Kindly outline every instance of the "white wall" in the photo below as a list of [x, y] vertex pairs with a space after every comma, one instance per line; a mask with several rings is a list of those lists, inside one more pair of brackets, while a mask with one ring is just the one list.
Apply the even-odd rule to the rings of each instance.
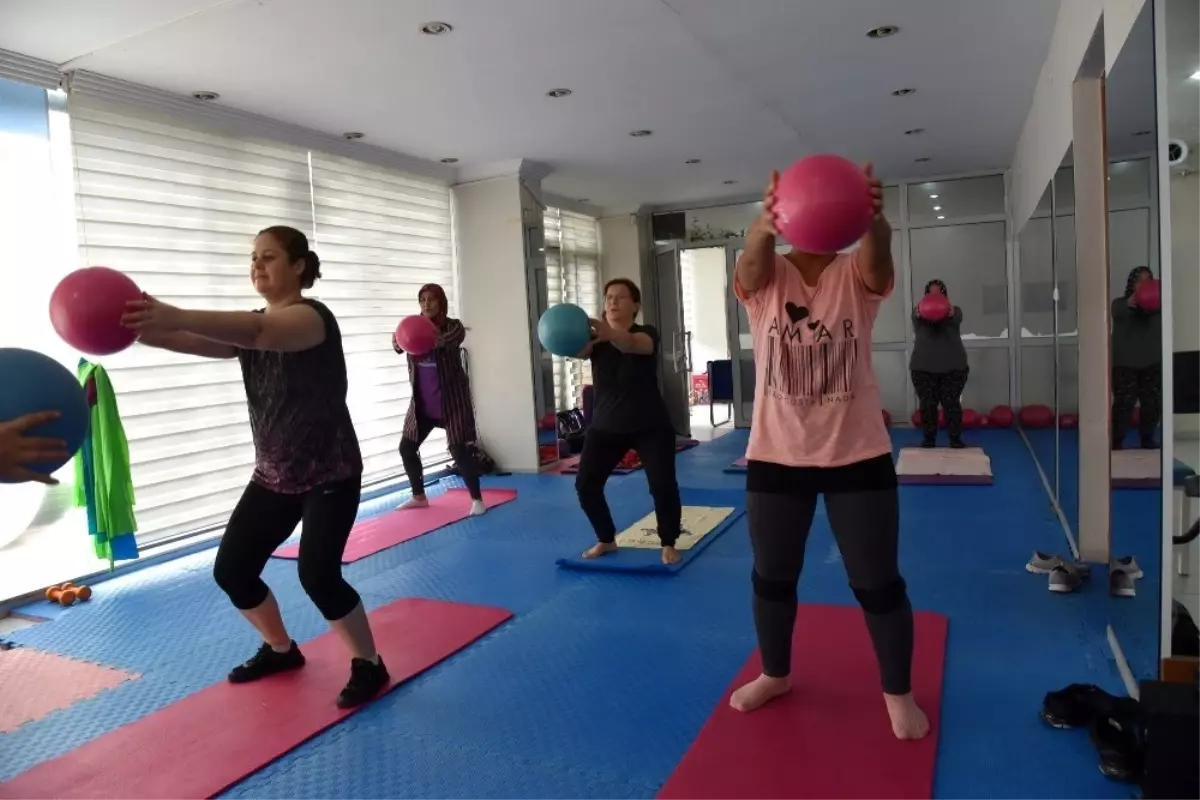
[[726, 291], [726, 265], [724, 248], [698, 248], [685, 251], [691, 263], [692, 277], [691, 311], [693, 328], [693, 364], [695, 373], [704, 373], [708, 360], [719, 360], [728, 358], [728, 335], [726, 323], [727, 296]]
[[454, 187], [461, 316], [468, 330], [466, 344], [470, 352], [470, 371], [479, 432], [484, 445], [501, 466], [512, 471], [537, 471], [538, 463], [530, 333], [522, 217], [522, 193], [517, 175]]
[[639, 248], [638, 226], [634, 215], [627, 214], [599, 219], [601, 248], [600, 267], [600, 281], [602, 286], [610, 280], [620, 277], [627, 277], [640, 283], [641, 262]]
[[1035, 87], [1032, 104], [1013, 157], [1010, 172], [1010, 198], [1013, 232], [1019, 231], [1032, 214], [1048, 184], [1058, 169], [1072, 141], [1072, 99], [1071, 88], [1103, 12], [1102, 0], [1062, 0], [1049, 51]]

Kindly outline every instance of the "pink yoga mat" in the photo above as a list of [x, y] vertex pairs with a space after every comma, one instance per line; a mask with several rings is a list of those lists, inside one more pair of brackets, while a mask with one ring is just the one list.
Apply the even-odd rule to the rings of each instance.
[[[348, 658], [343, 644], [332, 631], [300, 645], [308, 661], [304, 669], [237, 686], [223, 680], [156, 711], [99, 736], [0, 785], [0, 798], [187, 798], [195, 800], [212, 797], [355, 712], [339, 710], [333, 701], [348, 676]], [[368, 612], [378, 649], [392, 675], [390, 690], [457, 653], [513, 616], [505, 609], [408, 597]]]
[[791, 693], [750, 714], [734, 711], [727, 702], [734, 689], [761, 674], [761, 660], [756, 651], [725, 693], [682, 760], [657, 796], [665, 800], [711, 798], [931, 798], [940, 721], [940, 706], [948, 621], [943, 615], [916, 611], [912, 689], [932, 724], [930, 735], [921, 741], [900, 741], [893, 735], [879, 687], [878, 668], [862, 616], [858, 607], [801, 604], [795, 628]]
[[[428, 508], [397, 510], [357, 523], [351, 533], [342, 557], [342, 563], [348, 564], [466, 518], [472, 502], [466, 489], [452, 489], [439, 496], [431, 498]], [[490, 509], [515, 499], [518, 491], [509, 489], [487, 489], [482, 492], [485, 505]], [[295, 559], [299, 558], [299, 542], [280, 547], [273, 555], [278, 558]]]

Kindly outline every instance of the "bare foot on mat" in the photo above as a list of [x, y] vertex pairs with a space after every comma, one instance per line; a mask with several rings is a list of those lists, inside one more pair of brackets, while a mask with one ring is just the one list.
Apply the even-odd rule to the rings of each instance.
[[584, 552], [582, 557], [586, 559], [594, 559], [609, 554], [617, 552], [618, 546], [614, 543], [607, 543], [599, 542]]
[[761, 675], [752, 681], [740, 687], [732, 693], [730, 704], [735, 710], [743, 712], [754, 711], [771, 700], [790, 691], [790, 680], [786, 678], [775, 678]]
[[672, 546], [664, 546], [661, 551], [662, 563], [666, 565], [671, 565], [680, 562], [682, 556], [678, 550]]
[[930, 725], [927, 716], [916, 703], [911, 693], [903, 695], [884, 695], [885, 702], [895, 736], [902, 740], [917, 740], [923, 738], [929, 733]]

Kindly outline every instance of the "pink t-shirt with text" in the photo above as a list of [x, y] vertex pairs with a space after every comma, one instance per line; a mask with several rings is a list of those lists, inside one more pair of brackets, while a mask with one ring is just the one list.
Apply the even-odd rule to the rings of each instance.
[[767, 284], [752, 294], [735, 285], [735, 292], [746, 307], [750, 323], [756, 369], [755, 397], [747, 459], [792, 466], [839, 467], [891, 452], [891, 441], [882, 417], [882, 408], [871, 356], [872, 327], [881, 303], [893, 291], [891, 286], [880, 296], [867, 287], [860, 274], [856, 252], [838, 255], [822, 273], [816, 287], [804, 285], [799, 272], [784, 256], [776, 255], [773, 275]]

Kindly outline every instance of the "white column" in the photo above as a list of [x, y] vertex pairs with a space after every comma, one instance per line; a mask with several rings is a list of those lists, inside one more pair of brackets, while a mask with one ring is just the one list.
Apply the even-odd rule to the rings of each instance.
[[1110, 300], [1108, 268], [1108, 224], [1106, 120], [1103, 77], [1082, 77], [1074, 82], [1072, 93], [1078, 323], [1079, 437], [1079, 544], [1081, 560], [1092, 563], [1107, 563], [1110, 557], [1111, 534], [1110, 363]]
[[525, 246], [525, 219], [540, 224], [540, 211], [530, 213], [522, 208], [528, 203], [518, 167], [514, 173], [454, 186], [454, 193], [461, 318], [467, 330], [471, 382], [480, 437], [485, 447], [501, 466], [513, 472], [537, 472], [539, 465], [533, 385], [533, 362]]

